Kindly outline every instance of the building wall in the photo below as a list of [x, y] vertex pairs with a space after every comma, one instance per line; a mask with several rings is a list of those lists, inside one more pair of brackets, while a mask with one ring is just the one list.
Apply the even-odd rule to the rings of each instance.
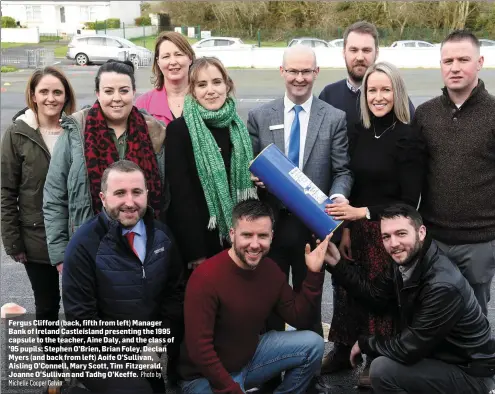
[[[84, 22], [100, 20], [104, 20], [110, 18], [119, 18], [127, 25], [133, 25], [136, 17], [140, 16], [140, 1], [47, 1], [45, 2], [23, 1], [20, 5], [18, 1], [2, 1], [2, 15], [12, 17], [26, 27], [38, 27], [40, 34], [75, 34], [77, 30], [84, 26]], [[60, 9], [63, 7], [65, 11], [65, 24], [61, 19]], [[34, 14], [27, 11], [29, 9], [38, 11], [35, 18], [29, 16]]]

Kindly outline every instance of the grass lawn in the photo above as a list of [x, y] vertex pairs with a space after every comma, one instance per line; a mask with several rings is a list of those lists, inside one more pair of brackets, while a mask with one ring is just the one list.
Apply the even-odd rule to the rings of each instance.
[[16, 67], [8, 66], [1, 66], [1, 73], [3, 73], [14, 72], [18, 70]]
[[61, 57], [65, 58], [68, 50], [68, 46], [66, 45], [62, 45], [64, 46], [58, 46], [54, 48], [54, 56], [59, 58]]
[[13, 43], [1, 42], [1, 48], [4, 49], [18, 47], [23, 46], [28, 44], [25, 43]]

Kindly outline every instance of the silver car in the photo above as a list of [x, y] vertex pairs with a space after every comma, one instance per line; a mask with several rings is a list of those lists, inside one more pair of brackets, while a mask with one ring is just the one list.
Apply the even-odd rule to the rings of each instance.
[[76, 64], [81, 65], [86, 65], [90, 63], [103, 63], [110, 59], [121, 60], [131, 60], [136, 68], [140, 66], [147, 66], [151, 64], [153, 57], [153, 53], [146, 48], [137, 45], [126, 39], [120, 37], [103, 35], [80, 35], [74, 36], [68, 47], [68, 51], [66, 55], [67, 59], [75, 60]]

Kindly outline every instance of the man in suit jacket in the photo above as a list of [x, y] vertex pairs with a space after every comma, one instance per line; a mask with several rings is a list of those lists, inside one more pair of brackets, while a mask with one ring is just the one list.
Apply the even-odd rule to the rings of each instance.
[[[248, 118], [248, 129], [252, 140], [254, 155], [258, 154], [267, 146], [273, 143], [292, 160], [315, 185], [338, 203], [347, 203], [352, 184], [352, 176], [348, 166], [348, 142], [346, 128], [346, 116], [344, 112], [333, 107], [314, 96], [312, 92], [314, 82], [319, 72], [313, 50], [304, 46], [289, 47], [285, 52], [280, 72], [285, 83], [286, 91], [285, 96], [250, 111]], [[276, 215], [276, 227], [273, 242], [269, 256], [277, 263], [287, 277], [292, 268], [292, 281], [294, 290], [299, 291], [307, 272], [303, 254], [305, 243], [312, 243], [312, 233], [272, 195], [262, 190], [263, 186], [257, 178], [253, 178], [260, 188], [260, 197], [271, 204]], [[284, 329], [284, 323], [276, 320], [269, 323], [269, 328]], [[321, 313], [314, 325], [314, 330], [322, 335]]]

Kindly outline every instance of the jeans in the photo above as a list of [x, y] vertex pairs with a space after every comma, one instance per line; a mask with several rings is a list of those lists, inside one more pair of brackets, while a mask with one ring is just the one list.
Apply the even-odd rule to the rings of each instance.
[[440, 249], [448, 256], [451, 261], [457, 265], [463, 275], [468, 281], [471, 286], [485, 316], [487, 316], [488, 303], [490, 300], [491, 283], [495, 272], [495, 240], [482, 243], [458, 245], [449, 245], [442, 242], [436, 241]]
[[[284, 379], [274, 392], [275, 394], [289, 393], [294, 394], [305, 393], [312, 379], [320, 368], [324, 350], [324, 342], [322, 337], [311, 331], [289, 331], [285, 332], [271, 331], [262, 335], [255, 353], [250, 363], [239, 372], [231, 374], [232, 379], [240, 385], [243, 391], [260, 386], [265, 382], [285, 371]], [[180, 386], [184, 394], [205, 394], [213, 393], [207, 378], [200, 378], [190, 381], [181, 381]]]
[[439, 360], [431, 359], [424, 359], [413, 365], [404, 365], [382, 356], [377, 358], [372, 362], [370, 370], [371, 385], [375, 394], [426, 394], [444, 394], [448, 393], [457, 394], [487, 394], [495, 387], [493, 378], [486, 378], [474, 377], [466, 373], [455, 365], [449, 364]]

